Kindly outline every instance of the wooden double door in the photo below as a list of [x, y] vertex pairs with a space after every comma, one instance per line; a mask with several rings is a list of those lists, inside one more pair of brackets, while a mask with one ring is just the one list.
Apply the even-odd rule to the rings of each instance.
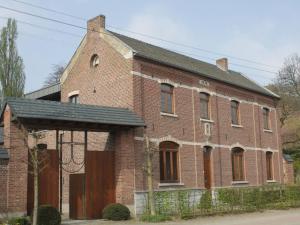
[[102, 210], [106, 205], [111, 203], [115, 203], [115, 185], [114, 162], [114, 151], [87, 151], [86, 159], [85, 172], [84, 174], [70, 174], [69, 195], [69, 210], [71, 219], [97, 219], [102, 217]]

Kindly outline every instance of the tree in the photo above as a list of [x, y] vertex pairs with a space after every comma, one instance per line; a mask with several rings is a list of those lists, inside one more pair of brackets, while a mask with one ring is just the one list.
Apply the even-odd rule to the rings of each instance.
[[146, 164], [145, 171], [147, 176], [148, 194], [148, 201], [150, 209], [150, 214], [154, 216], [156, 214], [155, 209], [155, 200], [153, 186], [153, 157], [155, 153], [157, 150], [157, 145], [149, 140], [148, 136], [146, 136], [144, 137], [145, 141], [145, 152]]
[[63, 73], [65, 69], [65, 66], [57, 64], [53, 65], [53, 72], [48, 75], [44, 83], [45, 88], [46, 87], [54, 84], [59, 83], [61, 76]]
[[17, 25], [15, 19], [8, 19], [7, 26], [2, 28], [1, 32], [0, 43], [0, 75], [1, 93], [2, 97], [12, 96], [16, 97], [20, 97], [24, 95], [25, 78], [24, 67], [22, 58], [18, 54], [16, 43], [17, 37], [18, 36], [17, 29]]
[[285, 59], [283, 66], [279, 71], [277, 76], [274, 82], [268, 86], [270, 90], [278, 94], [281, 98], [279, 102], [280, 118], [281, 126], [283, 126], [288, 118], [296, 112], [300, 110], [300, 58], [297, 54], [293, 54]]

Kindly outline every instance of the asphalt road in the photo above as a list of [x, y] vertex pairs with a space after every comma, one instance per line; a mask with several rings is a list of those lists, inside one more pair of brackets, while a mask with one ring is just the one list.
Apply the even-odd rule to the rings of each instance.
[[[287, 210], [276, 210], [261, 212], [249, 213], [245, 214], [233, 215], [218, 216], [210, 217], [201, 217], [194, 219], [189, 220], [171, 221], [160, 223], [157, 224], [170, 225], [231, 225], [300, 225], [300, 209], [291, 209]], [[137, 224], [146, 225], [152, 225], [155, 223], [147, 223], [134, 220], [118, 222], [107, 221], [101, 220], [95, 221], [67, 221], [62, 224], [77, 225], [85, 225], [89, 224], [94, 225], [133, 225]]]

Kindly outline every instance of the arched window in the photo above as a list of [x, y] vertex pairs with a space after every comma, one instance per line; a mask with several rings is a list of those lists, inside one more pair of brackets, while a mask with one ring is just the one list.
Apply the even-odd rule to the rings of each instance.
[[79, 102], [79, 95], [78, 94], [74, 94], [74, 95], [69, 96], [69, 102], [71, 103], [78, 104]]
[[168, 84], [161, 84], [161, 112], [168, 113], [174, 114], [173, 99], [173, 86], [172, 86]]
[[270, 120], [269, 116], [270, 110], [268, 108], [264, 108], [262, 109], [263, 111], [263, 115], [264, 129], [269, 130], [270, 128]]
[[267, 180], [273, 180], [273, 162], [272, 164], [273, 153], [271, 152], [266, 152], [266, 162], [267, 176]]
[[167, 183], [172, 182], [178, 182], [178, 145], [172, 142], [166, 141], [159, 144], [160, 152], [160, 181], [163, 182]]
[[200, 118], [205, 119], [210, 119], [209, 104], [209, 96], [210, 98], [209, 94], [202, 92], [198, 95], [200, 95]]
[[233, 148], [232, 151], [232, 169], [233, 181], [244, 181], [245, 177], [244, 176], [244, 150], [240, 148]]
[[231, 103], [231, 120], [232, 124], [237, 125], [239, 125], [239, 102], [234, 100], [232, 100]]
[[97, 67], [99, 65], [100, 61], [99, 56], [96, 54], [92, 55], [92, 56], [90, 60], [90, 66], [93, 68]]

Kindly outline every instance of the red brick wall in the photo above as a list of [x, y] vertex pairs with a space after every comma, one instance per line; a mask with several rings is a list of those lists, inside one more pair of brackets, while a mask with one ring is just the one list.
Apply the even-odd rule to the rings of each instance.
[[284, 171], [284, 183], [287, 184], [294, 184], [295, 182], [294, 172], [293, 163], [291, 162], [287, 162], [287, 161], [283, 159]]
[[[138, 75], [133, 75], [134, 97], [134, 111], [143, 117], [147, 125], [146, 133], [156, 141], [163, 137], [170, 136], [176, 140], [183, 143], [179, 150], [180, 156], [181, 183], [186, 187], [192, 188], [196, 187], [200, 188], [204, 187], [202, 152], [202, 147], [197, 143], [203, 143], [208, 142], [213, 145], [218, 145], [213, 148], [212, 160], [213, 182], [213, 187], [228, 186], [232, 186], [232, 179], [231, 156], [230, 146], [240, 146], [245, 149], [245, 175], [249, 185], [259, 185], [267, 183], [266, 178], [266, 159], [265, 154], [267, 150], [274, 151], [273, 156], [273, 174], [275, 182], [282, 182], [281, 144], [278, 134], [278, 119], [274, 109], [276, 102], [272, 99], [255, 93], [231, 86], [227, 85], [193, 74], [143, 60], [134, 60], [134, 69]], [[207, 80], [210, 84], [206, 89], [219, 95], [212, 95], [210, 99], [212, 126], [212, 134], [209, 138], [204, 135], [203, 123], [200, 120], [200, 112], [199, 91], [190, 87], [200, 88], [199, 79]], [[160, 114], [160, 83], [157, 79], [163, 80], [167, 79], [179, 85], [179, 87], [175, 86], [174, 91], [175, 111], [176, 117], [165, 116]], [[230, 98], [234, 98], [242, 101], [240, 104], [240, 117], [242, 127], [231, 127], [230, 106]], [[271, 132], [264, 132], [261, 106], [267, 106], [271, 108], [270, 116]], [[156, 160], [155, 184], [157, 189], [159, 181], [159, 166]], [[185, 84], [188, 88], [180, 86]], [[146, 74], [147, 78], [141, 77]], [[225, 148], [220, 146], [229, 146]], [[191, 142], [186, 144], [183, 142]]]
[[26, 213], [27, 209], [27, 187], [28, 153], [27, 149], [24, 144], [27, 138], [26, 134], [23, 133], [17, 124], [11, 121], [11, 110], [7, 106], [4, 113], [4, 148], [8, 149], [10, 157], [8, 167], [8, 183], [7, 202], [8, 212], [15, 213]]
[[1, 189], [0, 196], [0, 216], [2, 212], [3, 213], [6, 213], [7, 211], [7, 180], [8, 164], [7, 166], [8, 160], [0, 160], [0, 191]]

